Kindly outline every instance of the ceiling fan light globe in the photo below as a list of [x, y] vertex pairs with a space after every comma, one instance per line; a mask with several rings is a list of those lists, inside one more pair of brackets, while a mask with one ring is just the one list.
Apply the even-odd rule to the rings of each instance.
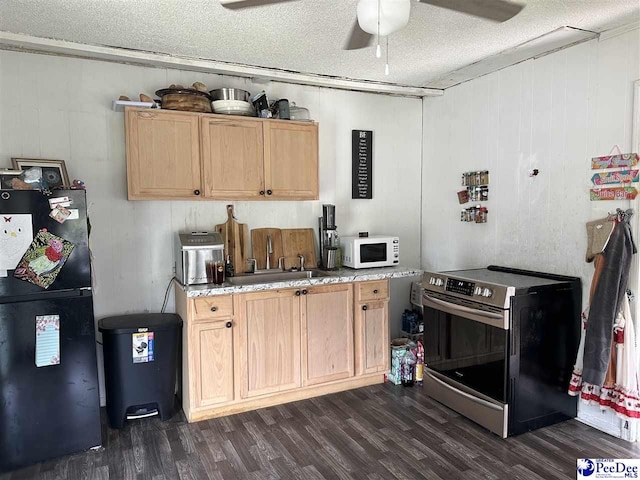
[[[359, 25], [362, 30], [370, 34], [375, 35], [386, 36], [399, 30], [406, 26], [409, 20], [410, 12], [410, 0], [359, 0], [357, 7], [357, 16]], [[380, 10], [379, 27], [378, 24], [378, 7]]]

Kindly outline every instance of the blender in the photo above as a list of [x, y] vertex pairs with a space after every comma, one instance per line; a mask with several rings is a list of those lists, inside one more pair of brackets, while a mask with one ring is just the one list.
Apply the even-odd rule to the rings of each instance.
[[335, 222], [335, 205], [329, 204], [323, 204], [323, 217], [319, 217], [319, 235], [321, 268], [325, 270], [337, 270], [340, 265], [340, 256], [339, 239]]

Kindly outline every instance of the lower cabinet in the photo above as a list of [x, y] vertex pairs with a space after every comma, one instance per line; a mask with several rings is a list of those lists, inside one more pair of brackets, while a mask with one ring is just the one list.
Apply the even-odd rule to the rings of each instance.
[[351, 283], [325, 286], [311, 287], [302, 291], [302, 362], [303, 386], [313, 385], [348, 378], [354, 376], [353, 309], [353, 289]]
[[252, 293], [240, 295], [239, 314], [243, 320], [239, 330], [240, 336], [239, 344], [240, 352], [240, 397], [246, 398], [294, 389], [301, 386], [300, 367], [300, 290], [287, 289]]
[[356, 351], [357, 374], [366, 374], [380, 372], [386, 372], [389, 368], [389, 356], [390, 346], [388, 312], [388, 301], [374, 301], [356, 304], [355, 311]]
[[209, 406], [227, 402], [234, 400], [234, 370], [233, 359], [234, 355], [233, 334], [233, 323], [230, 319], [226, 321], [215, 321], [195, 324], [193, 328], [192, 343], [192, 350], [194, 357], [194, 380], [192, 384], [195, 388], [196, 408]]
[[188, 298], [182, 287], [176, 287], [176, 310], [185, 320], [183, 343], [183, 408], [189, 421], [199, 420], [382, 382], [389, 363], [388, 281], [332, 284], [206, 297]]

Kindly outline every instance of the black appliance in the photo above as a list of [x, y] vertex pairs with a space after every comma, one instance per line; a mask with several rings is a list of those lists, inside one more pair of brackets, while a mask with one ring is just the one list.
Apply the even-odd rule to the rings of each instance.
[[[85, 190], [56, 190], [50, 198], [37, 191], [22, 191], [2, 190], [0, 194], [0, 215], [7, 218], [20, 214], [30, 214], [34, 237], [42, 228], [73, 243], [75, 247], [53, 283], [46, 289], [13, 277], [13, 271], [9, 269], [7, 277], [0, 277], [0, 471], [5, 471], [52, 458], [99, 446], [101, 439], [95, 332], [91, 284], [91, 274]], [[36, 367], [36, 316], [57, 315], [59, 320], [59, 364]], [[48, 199], [68, 197], [73, 216], [61, 224], [49, 216], [52, 209]]]
[[423, 291], [425, 357], [425, 390], [428, 395], [503, 437], [514, 435], [573, 418], [577, 415], [577, 398], [566, 394], [580, 337], [581, 283], [579, 278], [496, 266], [486, 268], [435, 273], [425, 272], [422, 283]]

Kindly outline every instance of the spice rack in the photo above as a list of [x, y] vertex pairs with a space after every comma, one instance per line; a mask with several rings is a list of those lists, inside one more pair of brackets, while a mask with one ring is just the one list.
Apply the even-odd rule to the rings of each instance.
[[[489, 170], [464, 172], [461, 178], [461, 184], [467, 189], [457, 192], [458, 198], [460, 204], [465, 204], [469, 202], [486, 202], [489, 198]], [[487, 223], [488, 208], [480, 204], [475, 205], [461, 210], [461, 222]]]

